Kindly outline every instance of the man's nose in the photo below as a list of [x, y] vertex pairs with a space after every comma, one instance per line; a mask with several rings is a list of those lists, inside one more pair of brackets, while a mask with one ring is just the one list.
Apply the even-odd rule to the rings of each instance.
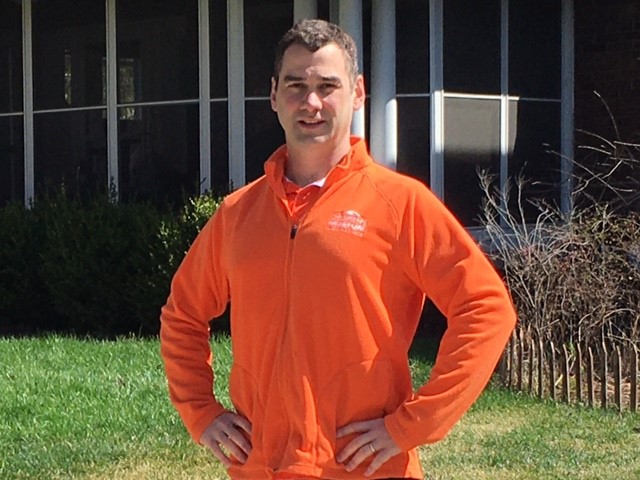
[[304, 100], [304, 107], [308, 109], [319, 110], [322, 108], [322, 101], [318, 93], [312, 90], [306, 96]]

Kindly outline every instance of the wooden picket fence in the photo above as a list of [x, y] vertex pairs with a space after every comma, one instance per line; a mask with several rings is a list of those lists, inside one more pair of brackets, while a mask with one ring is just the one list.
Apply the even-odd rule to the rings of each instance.
[[521, 329], [517, 329], [513, 334], [506, 348], [498, 368], [499, 379], [505, 387], [539, 397], [567, 403], [577, 403], [605, 409], [612, 408], [634, 412], [638, 412], [638, 367], [639, 361], [638, 346], [632, 343], [610, 345], [606, 342], [596, 345], [556, 345], [552, 342], [527, 334]]

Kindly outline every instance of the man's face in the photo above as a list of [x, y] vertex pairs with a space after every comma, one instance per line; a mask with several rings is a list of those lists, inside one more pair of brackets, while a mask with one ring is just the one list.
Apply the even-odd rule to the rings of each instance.
[[312, 53], [300, 45], [292, 45], [285, 51], [277, 84], [273, 78], [270, 98], [272, 108], [277, 114], [290, 148], [323, 144], [332, 150], [349, 148], [350, 127], [353, 113], [363, 105], [365, 96], [363, 77], [358, 75], [353, 85], [348, 72], [343, 51], [335, 44], [331, 43]]

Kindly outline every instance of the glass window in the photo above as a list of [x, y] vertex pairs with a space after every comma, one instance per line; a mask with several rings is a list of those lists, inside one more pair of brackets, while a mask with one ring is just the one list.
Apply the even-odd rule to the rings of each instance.
[[331, 0], [317, 0], [317, 18], [322, 19], [329, 21], [331, 20]]
[[107, 185], [106, 123], [102, 110], [35, 114], [34, 119], [34, 161], [36, 193], [41, 194], [51, 187], [57, 187], [63, 183], [69, 195], [85, 195], [105, 190]]
[[[371, 145], [371, 100], [370, 96], [366, 96], [364, 104], [362, 110], [364, 110], [364, 137], [367, 145]], [[355, 111], [354, 113], [354, 119], [355, 117]]]
[[21, 7], [20, 3], [7, 0], [0, 0], [0, 113], [15, 112], [22, 112], [22, 94], [23, 90], [22, 79], [22, 48]]
[[426, 97], [406, 98], [397, 98], [398, 120], [398, 145], [397, 170], [419, 179], [428, 185], [430, 181], [430, 99]]
[[397, 92], [401, 94], [412, 93], [426, 93], [430, 91], [429, 20], [429, 7], [428, 2], [415, 0], [396, 2], [396, 72]]
[[534, 2], [511, 2], [509, 6], [509, 95], [560, 99], [561, 55], [561, 16], [562, 2], [555, 0], [542, 0]]
[[210, 0], [209, 12], [210, 14], [210, 25], [209, 29], [210, 41], [210, 75], [211, 83], [210, 90], [211, 98], [225, 98], [228, 94], [227, 81], [228, 83], [227, 70], [227, 13], [226, 0]]
[[214, 193], [222, 195], [228, 193], [231, 189], [229, 183], [229, 161], [228, 148], [229, 144], [228, 125], [228, 101], [218, 101], [216, 102], [211, 102], [211, 161], [211, 188]]
[[0, 117], [0, 207], [10, 201], [15, 201], [22, 202], [24, 199], [24, 166], [23, 143], [23, 119], [22, 115]]
[[445, 139], [444, 158], [445, 202], [463, 223], [468, 226], [477, 225], [483, 196], [479, 181], [477, 170], [483, 169], [497, 175], [500, 167], [500, 100], [445, 98], [445, 121], [444, 125]]
[[138, 119], [120, 120], [118, 125], [119, 151], [119, 188], [122, 200], [147, 200], [161, 204], [182, 202], [184, 195], [195, 195], [199, 190], [199, 104], [136, 107], [139, 113]]
[[198, 5], [197, 0], [162, 2], [154, 0], [140, 0], [132, 1], [118, 0], [117, 5], [117, 42], [119, 103], [196, 99], [199, 95], [198, 16]]
[[284, 33], [293, 25], [293, 0], [277, 0], [266, 2], [262, 0], [244, 0], [245, 68], [245, 95], [249, 97], [261, 96], [266, 97], [270, 92], [270, 80], [273, 75], [274, 52], [276, 45]]
[[88, 0], [81, 2], [70, 0], [59, 0], [54, 2], [33, 2], [33, 64], [34, 110], [103, 105], [102, 86], [102, 64], [106, 55], [105, 38], [105, 0]]
[[[511, 115], [516, 118], [513, 128], [512, 149], [509, 155], [509, 176], [514, 177], [522, 174], [528, 182], [524, 190], [524, 205], [525, 217], [527, 221], [534, 221], [539, 211], [531, 204], [532, 200], [543, 200], [551, 204], [559, 205], [560, 183], [560, 115], [560, 102], [524, 101], [512, 100], [510, 107]], [[509, 203], [512, 209], [516, 208], [515, 198]]]
[[443, 49], [444, 61], [443, 70], [445, 91], [454, 92], [500, 94], [501, 40], [501, 13], [500, 0], [489, 0], [481, 2], [470, 2], [466, 0], [445, 0], [444, 4]]
[[362, 51], [358, 53], [362, 56], [362, 71], [365, 81], [365, 90], [371, 83], [371, 63], [372, 25], [372, 5], [371, 0], [363, 0], [362, 5]]
[[[264, 163], [274, 150], [284, 143], [284, 134], [279, 122], [276, 114], [272, 109], [269, 101], [258, 100], [260, 101], [247, 101], [245, 104], [246, 126], [246, 145], [245, 164], [246, 182], [249, 183], [264, 174]], [[234, 185], [235, 189], [240, 186]]]

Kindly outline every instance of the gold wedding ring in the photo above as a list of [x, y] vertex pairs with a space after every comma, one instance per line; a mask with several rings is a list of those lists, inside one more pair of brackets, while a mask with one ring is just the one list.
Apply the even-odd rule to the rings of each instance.
[[377, 453], [377, 451], [373, 445], [371, 444], [373, 443], [370, 443], [368, 444], [373, 454]]

